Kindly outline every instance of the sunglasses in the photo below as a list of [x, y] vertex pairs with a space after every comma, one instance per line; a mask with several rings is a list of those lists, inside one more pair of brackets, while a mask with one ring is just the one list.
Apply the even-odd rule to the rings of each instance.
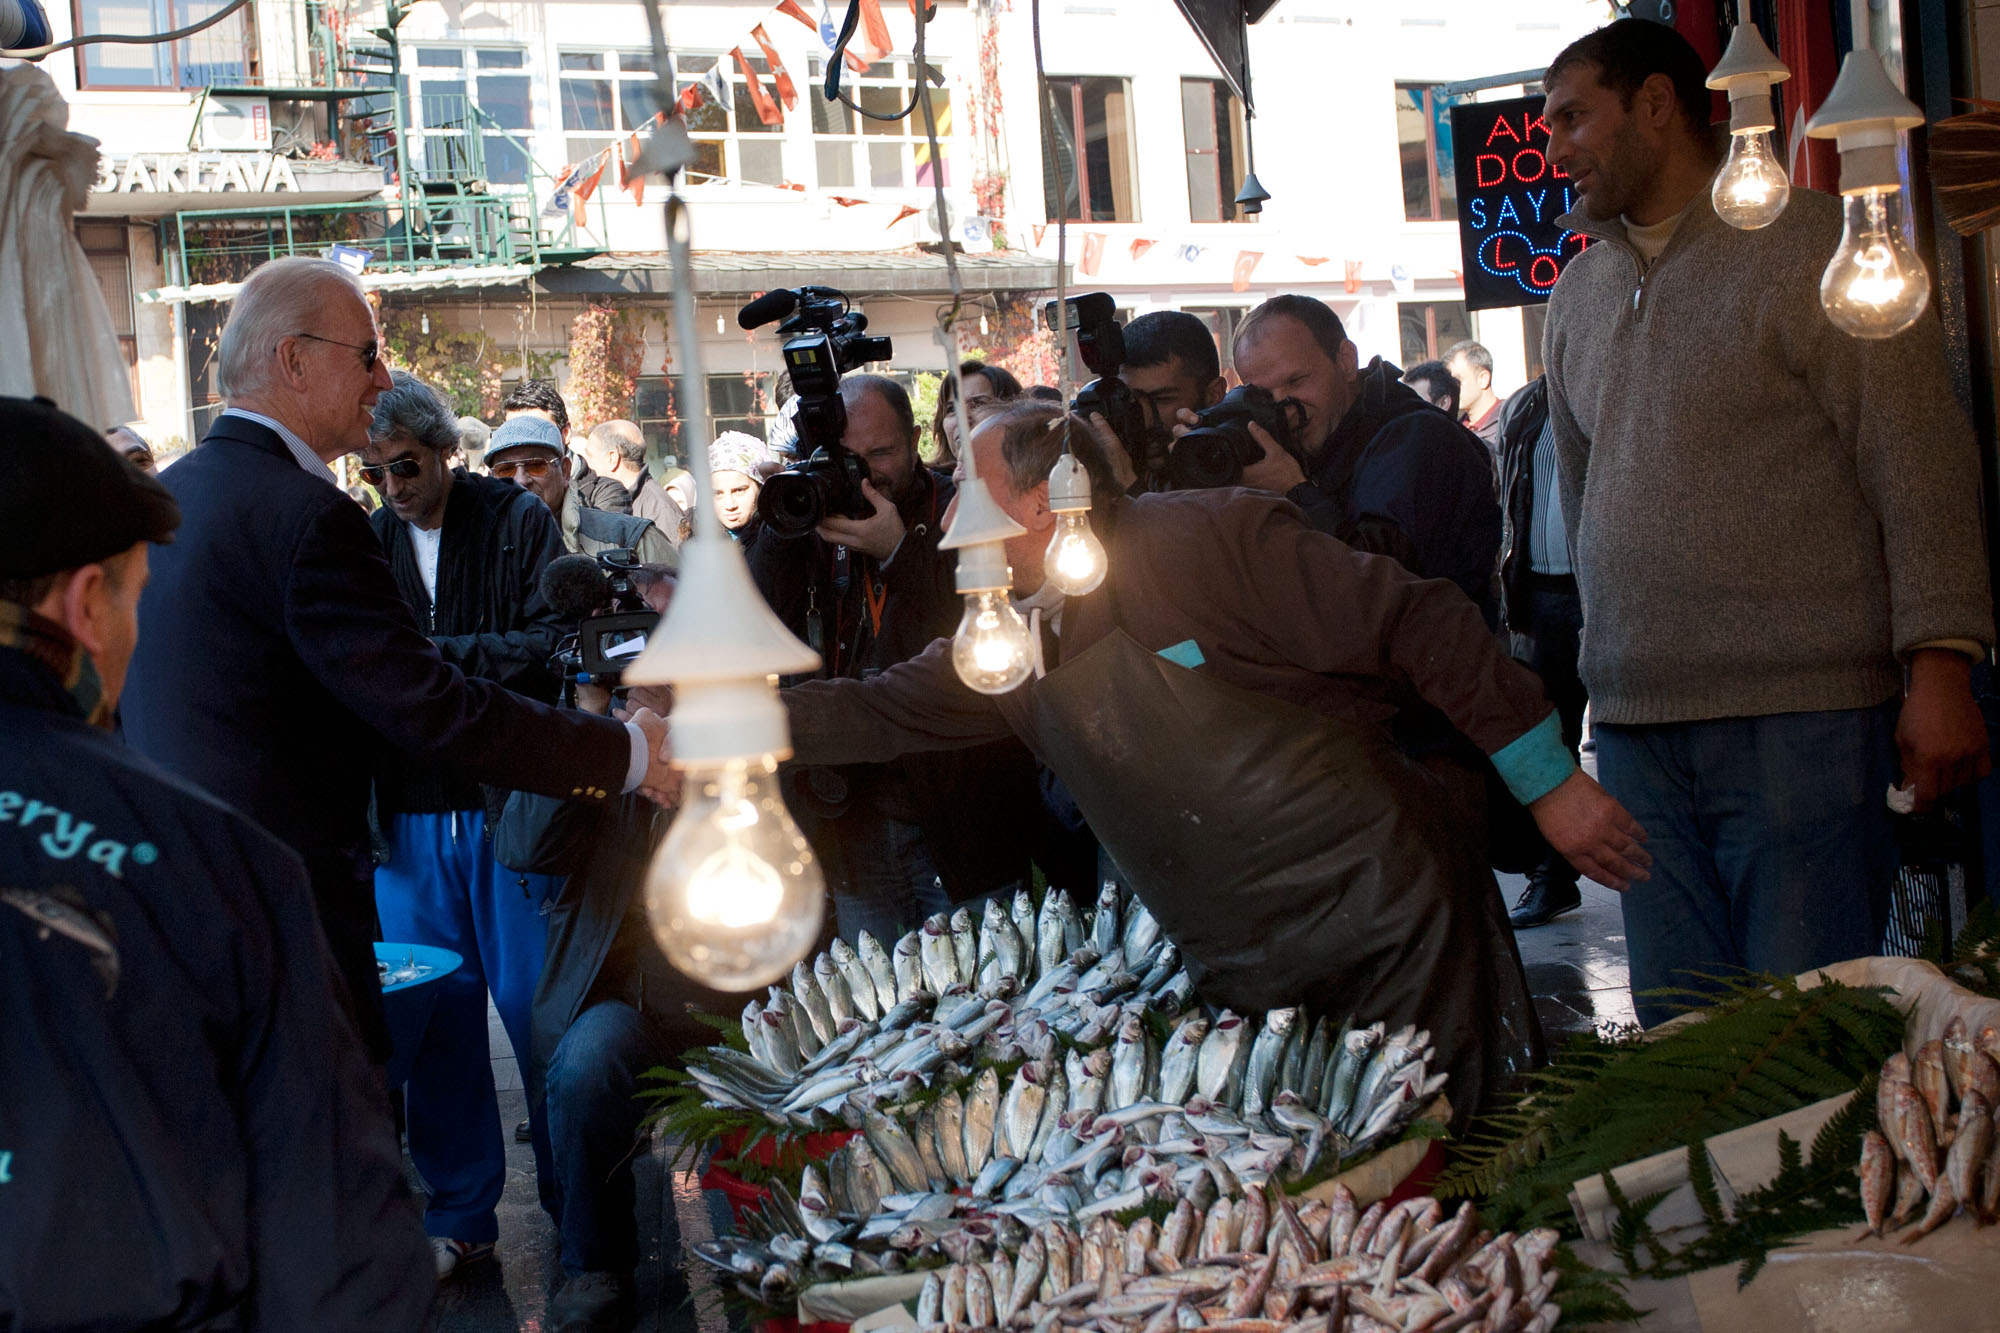
[[504, 480], [512, 479], [517, 470], [529, 478], [542, 479], [558, 464], [556, 459], [533, 458], [522, 460], [513, 460], [491, 463], [487, 467], [490, 475]]
[[301, 331], [293, 336], [352, 349], [361, 353], [361, 363], [364, 371], [372, 373], [378, 361], [380, 352], [378, 341], [372, 340], [365, 344], [354, 344]]
[[379, 488], [383, 483], [386, 474], [402, 479], [412, 479], [422, 474], [422, 464], [414, 458], [402, 458], [387, 464], [375, 465], [365, 465], [359, 468], [360, 475], [369, 485]]

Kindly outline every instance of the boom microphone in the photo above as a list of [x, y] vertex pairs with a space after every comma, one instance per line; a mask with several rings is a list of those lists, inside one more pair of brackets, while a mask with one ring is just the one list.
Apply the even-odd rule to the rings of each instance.
[[565, 555], [552, 560], [544, 569], [539, 582], [539, 594], [563, 622], [577, 622], [605, 608], [612, 599], [610, 582], [593, 557], [582, 555]]
[[791, 314], [798, 305], [798, 294], [790, 289], [779, 288], [768, 292], [752, 300], [740, 309], [737, 318], [739, 329], [752, 330]]

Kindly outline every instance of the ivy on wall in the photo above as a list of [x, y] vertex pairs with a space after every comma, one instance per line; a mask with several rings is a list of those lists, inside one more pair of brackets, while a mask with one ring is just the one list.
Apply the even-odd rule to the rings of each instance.
[[637, 379], [642, 372], [646, 345], [643, 313], [633, 309], [619, 309], [605, 303], [591, 302], [571, 322], [568, 362], [569, 377], [563, 388], [574, 424], [583, 429], [610, 419], [626, 417], [631, 411]]
[[425, 333], [427, 318], [421, 310], [383, 309], [379, 315], [385, 349], [392, 366], [409, 371], [444, 396], [456, 414], [486, 419], [498, 417], [503, 373], [518, 359], [508, 355], [500, 344], [482, 330], [452, 330], [437, 322]]

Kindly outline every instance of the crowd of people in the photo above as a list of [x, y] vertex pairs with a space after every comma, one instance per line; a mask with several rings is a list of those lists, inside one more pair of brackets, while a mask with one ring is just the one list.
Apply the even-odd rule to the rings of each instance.
[[[1817, 308], [1818, 268], [1840, 228], [1835, 204], [1805, 190], [1763, 231], [1721, 225], [1707, 200], [1717, 162], [1700, 59], [1670, 28], [1622, 20], [1570, 46], [1546, 72], [1550, 153], [1581, 195], [1568, 224], [1598, 241], [1570, 264], [1550, 303], [1544, 374], [1503, 399], [1477, 342], [1407, 370], [1362, 353], [1327, 304], [1283, 294], [1248, 312], [1223, 360], [1206, 324], [1180, 311], [1143, 314], [1123, 330], [1138, 439], [985, 361], [960, 364], [925, 422], [897, 379], [849, 374], [839, 396], [866, 510], [788, 537], [759, 517], [758, 494], [799, 442], [725, 431], [699, 460], [764, 599], [823, 666], [783, 685], [795, 748], [783, 790], [825, 870], [838, 935], [887, 942], [938, 913], [1041, 881], [1091, 898], [1106, 879], [1134, 889], [1173, 935], [1207, 999], [1245, 1009], [1311, 1001], [1430, 1028], [1464, 1119], [1540, 1057], [1540, 1037], [1494, 868], [1528, 874], [1510, 926], [1528, 929], [1578, 905], [1580, 876], [1621, 891], [1641, 1022], [1674, 1012], [1665, 992], [1745, 969], [1789, 973], [1878, 948], [1897, 862], [1889, 787], [1927, 808], [1990, 767], [1968, 671], [1993, 643], [1973, 436], [1949, 389], [1936, 320], [1880, 343], [1847, 338]], [[522, 381], [489, 426], [383, 359], [380, 329], [355, 277], [334, 263], [288, 258], [257, 269], [235, 298], [219, 349], [223, 409], [200, 446], [159, 473], [137, 437], [101, 435], [42, 401], [0, 403], [0, 988], [10, 1015], [0, 1046], [0, 1326], [419, 1328], [436, 1283], [493, 1254], [506, 1154], [486, 1035], [489, 996], [525, 1075], [539, 1198], [561, 1238], [551, 1329], [626, 1327], [639, 1248], [631, 1172], [644, 1071], [713, 1036], [689, 1011], [738, 1008], [674, 971], [653, 936], [639, 887], [678, 797], [661, 691], [578, 677], [562, 665], [577, 613], [549, 579], [567, 557], [613, 560], [652, 613], [666, 609], [695, 506], [686, 474], [655, 475], [633, 422], [574, 423], [555, 383]], [[1039, 638], [1034, 677], [1001, 696], [959, 682], [948, 643], [963, 606], [943, 536], [972, 473], [1023, 531], [1006, 544], [1015, 600]], [[1159, 490], [1145, 464], [1223, 399], [1235, 379], [1284, 405], [1287, 439], [1249, 425], [1260, 452], [1233, 488]], [[1101, 589], [1066, 598], [1043, 578], [1051, 469], [1066, 450], [1085, 467], [1112, 573]], [[415, 1051], [393, 1052], [373, 947], [380, 939], [456, 952]], [[401, 1126], [426, 1197], [411, 1206], [384, 1069], [402, 1056]], [[1602, 786], [1577, 764], [1588, 706]], [[356, 454], [364, 490], [343, 491], [331, 465]]]

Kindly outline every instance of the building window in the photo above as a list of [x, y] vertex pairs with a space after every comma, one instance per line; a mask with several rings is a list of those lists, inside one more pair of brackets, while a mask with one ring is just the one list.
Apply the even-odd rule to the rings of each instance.
[[1190, 220], [1194, 222], [1219, 222], [1247, 220], [1234, 203], [1247, 160], [1247, 129], [1242, 105], [1223, 80], [1182, 79], [1181, 88]]
[[[816, 56], [809, 59], [810, 88], [806, 90], [811, 109], [817, 183], [820, 188], [929, 189], [934, 183], [921, 108], [912, 106], [916, 83], [914, 62], [892, 59], [879, 61], [858, 75], [850, 71], [842, 82], [852, 100], [870, 115], [860, 115], [842, 102], [826, 100], [816, 89], [825, 79], [825, 61]], [[940, 146], [945, 155], [943, 184], [948, 185], [952, 122], [949, 90], [931, 85], [928, 91]], [[907, 108], [914, 108], [899, 120], [877, 119], [897, 116]]]
[[[246, 7], [216, 25], [179, 42], [146, 45], [95, 43], [77, 49], [79, 85], [84, 87], [182, 89], [250, 84], [257, 81], [257, 47], [252, 5]], [[225, 6], [226, 0], [73, 0], [77, 34], [143, 35], [183, 28], [210, 16]]]
[[137, 362], [135, 317], [130, 267], [129, 234], [125, 224], [80, 222], [76, 226], [77, 239], [103, 295], [122, 358], [126, 366], [135, 408], [140, 402]]
[[1185, 307], [1183, 312], [1201, 319], [1208, 327], [1217, 344], [1220, 367], [1225, 374], [1233, 374], [1233, 344], [1237, 331], [1248, 312], [1248, 307], [1226, 306], [1222, 307]]
[[504, 47], [420, 47], [415, 50], [416, 94], [410, 105], [413, 167], [428, 180], [483, 179], [494, 185], [526, 185], [531, 162], [524, 141], [532, 129], [532, 86], [523, 49]]
[[653, 58], [649, 52], [615, 51], [564, 51], [559, 54], [560, 101], [566, 160], [572, 164], [584, 161], [608, 145], [647, 129], [657, 109], [653, 94], [655, 76]]
[[1047, 80], [1054, 106], [1044, 103], [1042, 117], [1042, 149], [1046, 216], [1048, 221], [1132, 222], [1138, 220], [1130, 86], [1128, 80], [1106, 77], [1053, 77]]
[[1441, 357], [1447, 348], [1472, 337], [1469, 315], [1464, 302], [1404, 302], [1399, 305], [1400, 344], [1404, 367]]
[[[778, 186], [786, 182], [782, 123], [766, 127], [761, 121], [747, 83], [733, 58], [726, 55], [676, 55], [677, 89], [697, 84], [719, 66], [730, 94], [722, 104], [713, 99], [711, 88], [705, 88], [702, 105], [684, 116], [697, 155], [686, 171], [689, 185], [730, 183]], [[776, 96], [769, 80], [768, 62], [760, 56], [748, 59], [768, 97]]]
[[1457, 219], [1455, 172], [1449, 110], [1463, 98], [1440, 94], [1435, 87], [1420, 85], [1398, 85], [1395, 90], [1396, 118], [1407, 221], [1452, 221]]
[[[726, 431], [743, 431], [763, 440], [780, 404], [773, 398], [776, 371], [719, 372], [707, 376], [710, 438]], [[642, 376], [636, 380], [631, 419], [639, 425], [652, 457], [677, 459], [682, 467], [690, 461], [679, 456], [676, 380], [667, 376]]]

